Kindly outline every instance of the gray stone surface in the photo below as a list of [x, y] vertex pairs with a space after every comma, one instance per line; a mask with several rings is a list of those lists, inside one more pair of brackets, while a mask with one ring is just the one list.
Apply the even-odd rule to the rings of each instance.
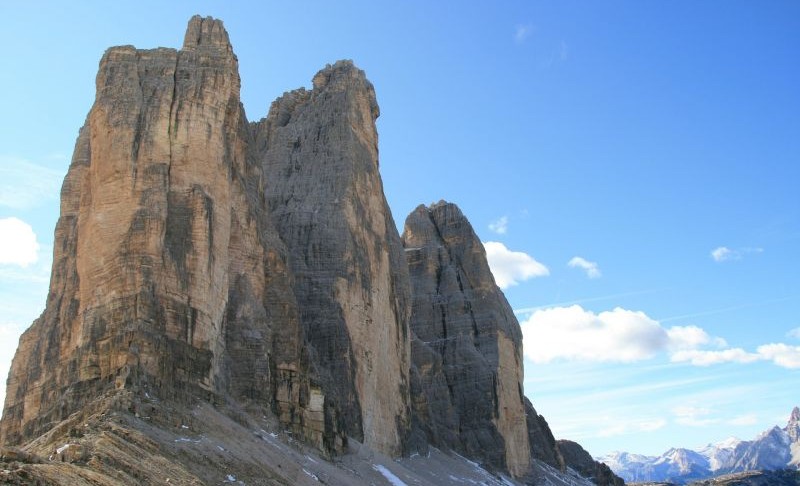
[[493, 279], [482, 244], [461, 211], [453, 204], [441, 202], [428, 207], [420, 206], [407, 217], [402, 238], [409, 267], [413, 297], [411, 325], [415, 338], [412, 349], [414, 389], [415, 432], [412, 437], [418, 442], [424, 437], [432, 444], [453, 449], [495, 468], [508, 470], [515, 476], [522, 476], [530, 467], [530, 453], [522, 391], [522, 368], [521, 331], [510, 307]]
[[375, 122], [379, 112], [372, 85], [350, 61], [339, 61], [315, 74], [311, 91], [300, 90], [288, 93], [274, 102], [267, 118], [253, 125], [256, 151], [264, 169], [267, 202], [279, 234], [288, 247], [296, 298], [301, 304], [301, 319], [306, 335], [315, 380], [341, 410], [346, 433], [369, 445], [390, 454], [400, 454], [409, 426], [409, 371], [410, 349], [408, 329], [409, 289], [402, 245], [384, 195], [378, 168], [378, 152]]
[[577, 443], [566, 440], [557, 441], [559, 450], [567, 467], [572, 469], [581, 475], [588, 478], [599, 486], [624, 486], [624, 481], [613, 473], [609, 467], [605, 464], [595, 461], [590, 454]]

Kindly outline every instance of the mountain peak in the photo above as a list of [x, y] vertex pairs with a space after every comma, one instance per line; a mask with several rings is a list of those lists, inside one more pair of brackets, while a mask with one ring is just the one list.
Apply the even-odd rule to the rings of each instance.
[[189, 21], [184, 40], [183, 49], [192, 49], [200, 47], [221, 47], [227, 50], [232, 50], [228, 34], [221, 20], [216, 19], [210, 16], [206, 17], [195, 15]]
[[789, 424], [800, 424], [800, 407], [795, 406], [790, 416]]

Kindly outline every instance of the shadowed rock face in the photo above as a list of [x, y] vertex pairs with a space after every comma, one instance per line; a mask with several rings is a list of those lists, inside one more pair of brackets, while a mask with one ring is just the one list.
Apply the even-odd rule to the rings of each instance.
[[559, 449], [556, 441], [548, 424], [543, 416], [538, 414], [526, 396], [524, 402], [528, 434], [529, 441], [532, 457], [542, 461], [551, 466], [563, 471], [565, 468], [564, 458]]
[[531, 458], [522, 389], [522, 364], [521, 331], [510, 307], [495, 283], [487, 262], [482, 244], [457, 206], [441, 202], [428, 208], [420, 206], [407, 218], [402, 238], [408, 263], [413, 293], [411, 325], [415, 338], [412, 350], [415, 384], [413, 402], [420, 439], [422, 434], [433, 444], [454, 449], [470, 457], [478, 458], [499, 469], [506, 469], [517, 477], [529, 470]]
[[624, 481], [613, 473], [609, 467], [605, 464], [595, 461], [588, 452], [577, 443], [566, 440], [557, 440], [558, 448], [566, 465], [592, 481], [599, 486], [624, 486]]
[[375, 120], [379, 114], [373, 87], [350, 61], [341, 61], [320, 71], [313, 79], [313, 90], [289, 92], [273, 103], [268, 117], [254, 126], [257, 152], [264, 169], [267, 201], [278, 232], [288, 248], [296, 298], [301, 303], [301, 316], [317, 381], [340, 408], [347, 433], [385, 452], [400, 454], [410, 421], [408, 376], [410, 353], [408, 334], [409, 288], [403, 252], [397, 230], [384, 196], [378, 168], [378, 152]]

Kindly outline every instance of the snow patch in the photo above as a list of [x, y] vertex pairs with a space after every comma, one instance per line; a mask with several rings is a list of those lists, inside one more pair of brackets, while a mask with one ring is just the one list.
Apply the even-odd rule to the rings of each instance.
[[790, 452], [791, 452], [791, 456], [790, 465], [797, 466], [800, 470], [800, 441], [792, 444]]
[[319, 478], [314, 474], [304, 468], [302, 470], [305, 474], [313, 479], [318, 482], [319, 482]]
[[377, 465], [373, 464], [373, 469], [379, 472], [394, 486], [408, 486], [408, 485], [386, 468], [382, 465]]
[[66, 444], [56, 449], [56, 453], [59, 454], [60, 454], [71, 446], [73, 444]]
[[226, 477], [227, 482], [232, 482], [230, 483], [236, 482], [236, 479], [234, 475], [228, 474]]
[[179, 443], [181, 442], [186, 443], [199, 443], [202, 441], [202, 437], [198, 439], [194, 440], [190, 438], [186, 437], [180, 437], [176, 439], [175, 438], [174, 442]]

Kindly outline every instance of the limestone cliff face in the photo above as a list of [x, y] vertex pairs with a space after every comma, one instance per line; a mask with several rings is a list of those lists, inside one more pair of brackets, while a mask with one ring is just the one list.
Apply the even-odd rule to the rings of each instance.
[[78, 139], [73, 160], [62, 189], [61, 215], [56, 228], [53, 272], [46, 311], [23, 336], [10, 373], [1, 433], [4, 443], [16, 443], [42, 433], [48, 425], [79, 409], [85, 402], [110, 389], [131, 387], [166, 398], [197, 396], [227, 396], [259, 402], [296, 417], [289, 421], [301, 427], [308, 393], [302, 362], [302, 328], [291, 288], [285, 250], [266, 215], [260, 166], [248, 157], [248, 128], [240, 102], [237, 61], [220, 21], [195, 17], [190, 22], [182, 49], [137, 50], [128, 46], [108, 49], [100, 63], [96, 99]]
[[520, 477], [529, 470], [531, 455], [522, 387], [523, 372], [520, 328], [509, 305], [494, 282], [482, 244], [457, 206], [441, 202], [428, 208], [420, 206], [407, 218], [402, 238], [408, 263], [413, 293], [411, 327], [416, 339], [413, 346], [414, 392], [415, 423], [433, 444], [451, 448]]
[[399, 236], [384, 196], [378, 168], [378, 151], [375, 121], [379, 113], [373, 87], [350, 61], [341, 61], [320, 71], [313, 79], [313, 89], [289, 92], [274, 102], [267, 118], [254, 125], [255, 146], [264, 169], [267, 203], [279, 234], [288, 248], [296, 298], [301, 303], [301, 317], [316, 378], [327, 395], [332, 396], [342, 411], [346, 432], [367, 444], [394, 455], [401, 452], [409, 424], [409, 374], [410, 348], [408, 336], [409, 294], [408, 277]]

